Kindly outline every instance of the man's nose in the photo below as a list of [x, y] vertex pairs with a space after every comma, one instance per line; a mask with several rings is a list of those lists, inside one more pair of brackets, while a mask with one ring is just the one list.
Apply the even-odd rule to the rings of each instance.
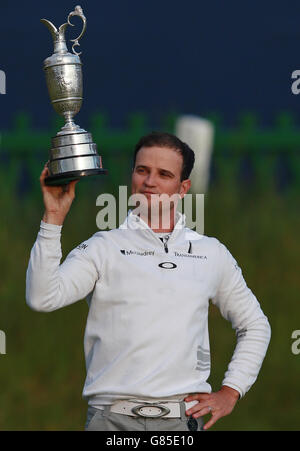
[[151, 173], [149, 173], [146, 178], [145, 177], [144, 184], [147, 186], [155, 186], [156, 184], [156, 178], [155, 174]]

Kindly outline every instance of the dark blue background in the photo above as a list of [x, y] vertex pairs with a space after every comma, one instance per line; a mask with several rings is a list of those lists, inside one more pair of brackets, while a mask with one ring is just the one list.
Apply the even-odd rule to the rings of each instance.
[[[111, 126], [125, 126], [129, 112], [142, 111], [147, 113], [152, 124], [158, 124], [162, 116], [170, 111], [203, 115], [213, 111], [221, 113], [225, 125], [234, 126], [240, 112], [247, 110], [256, 111], [263, 124], [272, 124], [277, 113], [283, 110], [292, 111], [299, 121], [300, 97], [291, 93], [291, 73], [296, 69], [300, 69], [300, 3], [295, 1], [283, 2], [263, 1], [229, 1], [163, 0], [139, 1], [135, 0], [95, 1], [78, 0], [87, 18], [87, 30], [81, 42], [84, 82], [84, 102], [76, 122], [85, 127], [92, 112], [107, 111]], [[7, 95], [0, 95], [0, 129], [11, 127], [16, 111], [31, 111], [34, 127], [46, 127], [53, 114], [49, 100], [42, 68], [43, 60], [53, 53], [52, 38], [47, 28], [40, 22], [40, 18], [46, 18], [58, 26], [65, 22], [68, 14], [77, 5], [76, 1], [16, 2], [1, 0], [1, 35], [0, 68], [6, 72], [7, 82]], [[79, 27], [67, 31], [68, 39], [77, 36]], [[72, 22], [81, 27], [81, 21], [73, 17]]]

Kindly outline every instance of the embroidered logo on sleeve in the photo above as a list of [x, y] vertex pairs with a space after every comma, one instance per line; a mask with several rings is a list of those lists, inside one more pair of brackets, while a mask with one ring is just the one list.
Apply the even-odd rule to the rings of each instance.
[[84, 250], [89, 246], [87, 244], [83, 243], [81, 244], [76, 248], [80, 250]]

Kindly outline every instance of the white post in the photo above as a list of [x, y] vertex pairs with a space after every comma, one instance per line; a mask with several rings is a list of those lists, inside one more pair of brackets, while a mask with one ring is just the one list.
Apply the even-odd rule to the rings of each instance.
[[191, 174], [191, 180], [192, 184], [191, 188], [191, 192], [196, 193], [203, 194], [207, 191], [209, 180], [209, 172], [212, 153], [213, 149], [214, 127], [210, 121], [196, 116], [188, 115], [186, 116], [182, 116], [177, 119], [175, 126], [175, 135], [184, 142], [190, 146], [195, 153], [195, 161], [194, 168]]

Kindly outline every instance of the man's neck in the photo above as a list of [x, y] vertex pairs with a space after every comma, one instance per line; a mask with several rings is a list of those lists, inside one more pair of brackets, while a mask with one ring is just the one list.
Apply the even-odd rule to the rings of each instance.
[[176, 212], [172, 210], [170, 214], [169, 220], [162, 215], [161, 216], [152, 218], [151, 214], [146, 217], [145, 217], [141, 214], [140, 213], [140, 218], [146, 223], [148, 224], [149, 228], [150, 228], [156, 233], [165, 233], [172, 232], [174, 228], [175, 224], [175, 216]]

